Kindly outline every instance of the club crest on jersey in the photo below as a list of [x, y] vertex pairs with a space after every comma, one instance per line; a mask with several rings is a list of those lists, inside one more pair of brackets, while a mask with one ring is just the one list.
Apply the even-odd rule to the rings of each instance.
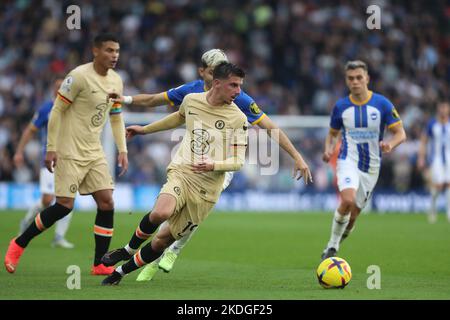
[[377, 118], [377, 113], [374, 112], [370, 114], [370, 116], [372, 120], [376, 120]]
[[70, 185], [69, 189], [71, 193], [73, 193], [77, 192], [77, 185], [75, 184], [71, 184], [73, 185]]
[[216, 129], [220, 130], [224, 128], [225, 126], [225, 125], [224, 121], [220, 120], [217, 120], [215, 123], [215, 125]]
[[174, 188], [174, 192], [179, 196], [181, 194], [181, 190], [180, 187], [176, 186]]
[[250, 106], [250, 110], [253, 114], [257, 115], [261, 113], [261, 112], [258, 106], [254, 101], [253, 104], [252, 102]]
[[345, 180], [345, 181], [347, 184], [351, 182], [351, 178], [350, 177], [346, 177]]

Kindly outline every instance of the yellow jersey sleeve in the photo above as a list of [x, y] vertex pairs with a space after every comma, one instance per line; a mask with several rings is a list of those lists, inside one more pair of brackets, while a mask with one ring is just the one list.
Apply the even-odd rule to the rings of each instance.
[[70, 105], [84, 88], [85, 86], [85, 81], [84, 77], [80, 74], [76, 72], [70, 72], [66, 77], [62, 83], [57, 93], [58, 98], [66, 104]]
[[183, 117], [185, 117], [186, 107], [189, 100], [189, 99], [187, 96], [182, 102], [179, 108], [179, 114]]
[[243, 114], [236, 123], [236, 125], [233, 131], [233, 133], [231, 141], [231, 146], [247, 146], [248, 142], [248, 123], [246, 118]]

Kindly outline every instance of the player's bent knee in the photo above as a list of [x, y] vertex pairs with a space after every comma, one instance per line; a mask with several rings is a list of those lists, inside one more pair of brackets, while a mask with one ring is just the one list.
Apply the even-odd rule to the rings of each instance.
[[356, 200], [352, 197], [343, 197], [342, 200], [342, 206], [343, 206], [349, 209], [355, 206], [356, 206]]
[[114, 208], [114, 201], [111, 196], [111, 198], [109, 199], [102, 199], [102, 200], [98, 202], [98, 209], [106, 211], [115, 209]]
[[161, 224], [162, 223], [165, 221], [171, 216], [172, 212], [171, 212], [167, 210], [153, 210], [150, 215], [150, 222], [153, 223]]

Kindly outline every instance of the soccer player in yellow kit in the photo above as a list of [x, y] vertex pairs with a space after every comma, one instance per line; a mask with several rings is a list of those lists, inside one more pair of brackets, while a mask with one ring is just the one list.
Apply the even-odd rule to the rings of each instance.
[[114, 185], [100, 141], [100, 136], [109, 114], [115, 141], [119, 151], [118, 164], [122, 169], [120, 176], [128, 169], [128, 162], [124, 123], [121, 113], [121, 105], [109, 101], [107, 93], [113, 91], [121, 93], [123, 89], [122, 79], [113, 69], [117, 64], [120, 48], [118, 39], [113, 34], [101, 34], [94, 39], [93, 52], [94, 58], [93, 62], [78, 66], [67, 75], [58, 91], [50, 116], [48, 126], [47, 149], [45, 164], [48, 170], [55, 173], [55, 187], [56, 203], [37, 214], [33, 223], [18, 237], [11, 240], [6, 254], [4, 263], [8, 272], [14, 273], [24, 250], [32, 239], [43, 232], [72, 211], [76, 194], [91, 194], [96, 202], [98, 208], [94, 226], [95, 248], [95, 258], [90, 274], [99, 275], [110, 274], [114, 269], [101, 264], [101, 258], [108, 250], [113, 232], [114, 203], [112, 196]]
[[[186, 122], [186, 132], [179, 149], [167, 169], [167, 182], [162, 188], [153, 210], [144, 216], [128, 244], [124, 247], [108, 252], [101, 260], [106, 265], [113, 265], [122, 260], [130, 260], [116, 269], [113, 273], [102, 281], [102, 285], [117, 285], [123, 276], [155, 260], [176, 240], [192, 232], [208, 215], [217, 201], [222, 191], [226, 172], [240, 170], [244, 164], [248, 133], [248, 123], [245, 115], [232, 101], [239, 95], [245, 74], [239, 67], [227, 62], [223, 62], [214, 69], [212, 88], [208, 92], [188, 94], [183, 100], [179, 110], [159, 121], [144, 127], [132, 126], [127, 128], [127, 134], [130, 138], [136, 134], [145, 134], [175, 128]], [[148, 239], [165, 220], [169, 223], [163, 225], [149, 243], [139, 250], [140, 245]]]
[[[140, 94], [133, 96], [121, 96], [114, 93], [111, 94], [113, 101], [145, 107], [154, 107], [167, 104], [171, 106], [176, 106], [180, 105], [186, 95], [190, 93], [198, 93], [208, 91], [212, 86], [214, 67], [222, 62], [229, 62], [225, 52], [219, 49], [212, 49], [205, 52], [201, 58], [201, 66], [197, 69], [201, 79], [196, 80], [162, 92], [154, 94]], [[308, 165], [283, 130], [279, 128], [275, 122], [266, 114], [261, 110], [252, 97], [242, 90], [236, 98], [234, 102], [238, 107], [246, 116], [249, 123], [266, 130], [269, 136], [287, 152], [294, 162], [293, 174], [293, 178], [299, 179], [303, 177], [306, 184], [312, 181], [312, 176]], [[141, 272], [137, 279], [139, 281], [144, 281], [151, 280], [156, 272], [161, 269], [166, 272], [170, 272], [180, 252], [191, 238], [193, 233], [190, 234], [175, 241], [164, 253], [161, 258], [146, 266]], [[233, 176], [233, 172], [228, 172], [225, 177], [223, 189], [227, 188], [231, 181]]]

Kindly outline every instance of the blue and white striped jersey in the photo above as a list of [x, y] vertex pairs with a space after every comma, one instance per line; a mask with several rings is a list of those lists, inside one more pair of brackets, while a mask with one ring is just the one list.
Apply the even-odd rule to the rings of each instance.
[[359, 104], [352, 99], [350, 95], [337, 101], [333, 109], [331, 117], [330, 127], [336, 130], [342, 130], [342, 143], [338, 159], [350, 161], [355, 163], [362, 172], [377, 172], [381, 164], [381, 151], [379, 144], [383, 137], [385, 127], [391, 127], [401, 123], [399, 115], [392, 103], [382, 95], [369, 91], [369, 95], [366, 101]]
[[445, 123], [441, 123], [434, 118], [429, 121], [427, 128], [427, 134], [429, 138], [431, 152], [427, 153], [430, 155], [429, 160], [431, 163], [435, 162], [439, 163], [443, 165], [447, 165], [450, 161], [450, 119]]

